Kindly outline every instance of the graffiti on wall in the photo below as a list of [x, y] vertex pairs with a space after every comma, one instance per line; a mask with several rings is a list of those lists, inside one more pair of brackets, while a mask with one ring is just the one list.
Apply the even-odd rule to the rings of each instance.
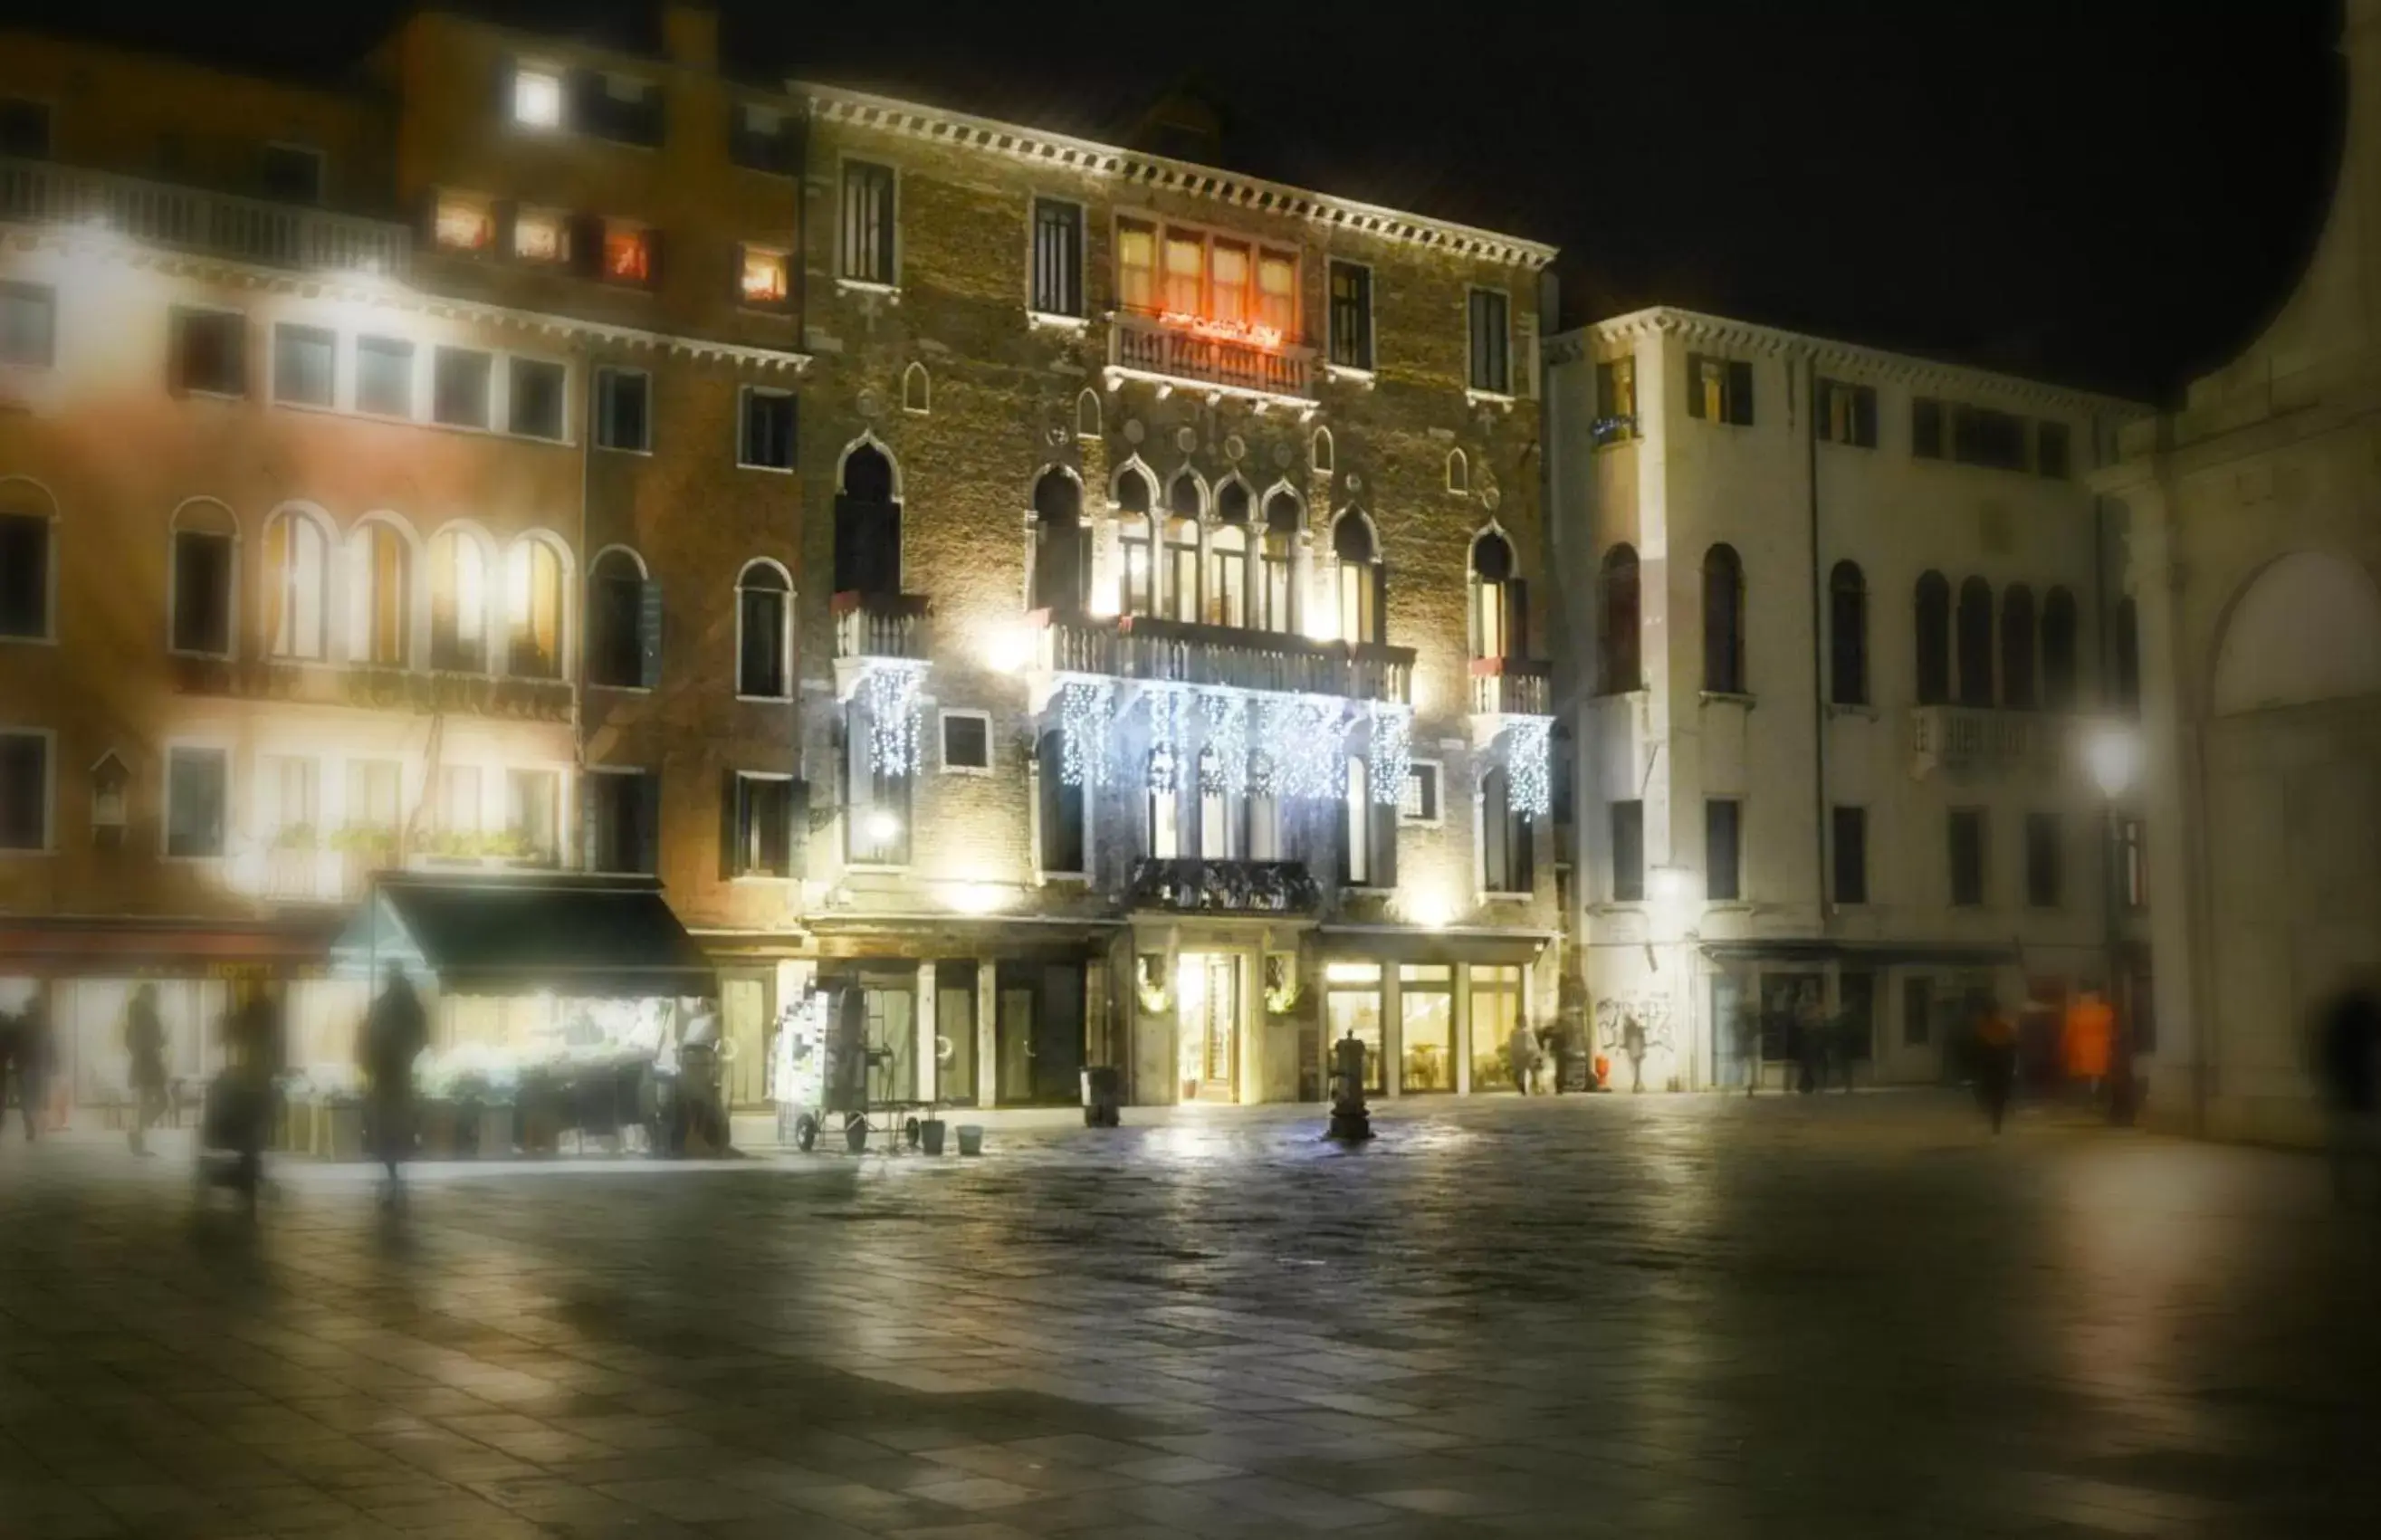
[[1597, 1044], [1601, 1052], [1626, 1059], [1631, 1068], [1631, 1091], [1643, 1090], [1643, 1064], [1649, 1054], [1673, 1052], [1671, 1001], [1666, 993], [1646, 992], [1636, 995], [1606, 997], [1596, 1005]]

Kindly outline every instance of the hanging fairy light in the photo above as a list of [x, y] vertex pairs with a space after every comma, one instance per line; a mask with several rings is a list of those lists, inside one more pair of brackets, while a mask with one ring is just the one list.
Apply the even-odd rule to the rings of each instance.
[[1156, 793], [1170, 794], [1178, 790], [1183, 697], [1177, 690], [1153, 689], [1148, 695], [1150, 718], [1148, 776], [1148, 789]]
[[1550, 752], [1551, 717], [1536, 716], [1509, 717], [1505, 739], [1510, 805], [1517, 812], [1534, 817], [1545, 815], [1551, 808]]
[[1374, 801], [1386, 806], [1401, 803], [1410, 767], [1412, 713], [1409, 706], [1374, 701], [1370, 706], [1371, 746], [1370, 756], [1371, 796]]
[[[1201, 788], [1237, 797], [1247, 792], [1251, 780], [1247, 697], [1234, 691], [1208, 691], [1201, 696], [1201, 705], [1206, 727], [1206, 746], [1214, 752], [1215, 785]], [[1203, 774], [1208, 762], [1203, 759]]]
[[1108, 776], [1109, 739], [1115, 707], [1115, 686], [1105, 680], [1070, 680], [1062, 687], [1060, 719], [1062, 783], [1070, 787], [1105, 785]]
[[867, 749], [871, 773], [890, 776], [905, 776], [916, 773], [921, 766], [918, 699], [922, 670], [896, 666], [873, 668], [861, 681], [861, 691], [865, 702], [869, 724]]
[[1279, 761], [1279, 795], [1291, 799], [1336, 799], [1343, 794], [1345, 782], [1344, 706], [1338, 700], [1313, 696], [1286, 696], [1268, 700], [1264, 733], [1267, 745]]

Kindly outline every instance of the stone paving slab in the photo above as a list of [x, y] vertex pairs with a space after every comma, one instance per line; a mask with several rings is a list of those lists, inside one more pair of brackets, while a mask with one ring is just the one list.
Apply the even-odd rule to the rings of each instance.
[[2369, 1536], [2381, 1508], [2381, 1216], [2335, 1213], [2318, 1164], [2300, 1156], [2175, 1143], [2031, 1114], [1996, 1141], [1955, 1098], [1916, 1095], [1797, 1098], [1598, 1097], [1400, 1105], [1361, 1151], [1324, 1145], [1310, 1114], [1166, 1118], [1119, 1131], [1003, 1127], [982, 1161], [816, 1154], [686, 1167], [599, 1160], [427, 1169], [400, 1210], [378, 1208], [367, 1172], [286, 1164], [254, 1221], [195, 1191], [186, 1165], [94, 1140], [0, 1143], [0, 1538], [450, 1536], [1009, 1540], [1018, 1535], [1479, 1537], [1500, 1535]]

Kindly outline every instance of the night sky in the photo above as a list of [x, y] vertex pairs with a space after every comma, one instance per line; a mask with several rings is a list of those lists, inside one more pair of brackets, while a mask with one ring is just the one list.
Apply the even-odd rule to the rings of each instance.
[[[2166, 400], [2250, 337], [2287, 293], [2323, 217], [2341, 131], [2337, 0], [2027, 0], [1994, 5], [1911, 0], [1646, 0], [1558, 6], [1318, 5], [825, 4], [727, 0], [724, 51], [737, 74], [861, 85], [1095, 137], [1116, 138], [1158, 93], [1189, 82], [1225, 113], [1228, 165], [1349, 196], [1476, 222], [1561, 245], [1566, 325], [1665, 301]], [[11, 20], [285, 74], [336, 77], [407, 8], [385, 0], [158, 9], [7, 0]], [[484, 0], [460, 8], [528, 26], [649, 44], [653, 6], [645, 0]]]

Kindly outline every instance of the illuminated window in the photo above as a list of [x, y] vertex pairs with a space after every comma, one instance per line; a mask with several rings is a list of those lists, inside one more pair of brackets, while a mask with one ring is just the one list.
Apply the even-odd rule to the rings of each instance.
[[636, 452], [650, 450], [650, 377], [645, 372], [608, 367], [597, 371], [595, 396], [596, 442], [601, 447]]
[[1474, 543], [1471, 555], [1472, 636], [1476, 657], [1499, 659], [1520, 655], [1520, 581], [1514, 576], [1515, 560], [1511, 545], [1504, 537], [1491, 532]]
[[1121, 608], [1127, 615], [1149, 615], [1154, 613], [1153, 570], [1149, 522], [1145, 517], [1129, 517], [1119, 520], [1118, 534], [1122, 578]]
[[562, 439], [565, 430], [566, 368], [562, 363], [515, 357], [509, 361], [508, 428], [514, 434], [553, 440]]
[[468, 764], [446, 764], [440, 769], [437, 809], [439, 829], [449, 834], [476, 834], [483, 827], [485, 820], [480, 767]]
[[376, 519], [362, 526], [351, 539], [357, 590], [355, 612], [360, 628], [355, 641], [357, 659], [378, 667], [406, 667], [409, 657], [411, 627], [409, 547], [398, 528]]
[[1247, 537], [1241, 526], [1227, 524], [1217, 529], [1209, 539], [1204, 617], [1206, 624], [1238, 628], [1247, 624], [1245, 597], [1247, 568]]
[[431, 667], [438, 669], [478, 673], [488, 667], [488, 554], [477, 537], [464, 531], [452, 529], [440, 532], [431, 546]]
[[51, 368], [55, 358], [55, 291], [48, 287], [13, 282], [0, 282], [0, 364], [37, 368]]
[[228, 755], [219, 748], [176, 747], [167, 752], [165, 856], [177, 859], [217, 859], [225, 853], [227, 801]]
[[1200, 237], [1168, 229], [1164, 238], [1163, 308], [1167, 313], [1197, 316], [1203, 312], [1204, 287], [1204, 245]]
[[258, 774], [259, 816], [264, 831], [276, 846], [296, 846], [299, 835], [311, 836], [319, 832], [320, 792], [320, 762], [309, 756], [269, 754], [260, 756]]
[[531, 860], [545, 865], [558, 864], [560, 855], [559, 775], [552, 770], [514, 770], [506, 773], [506, 830]]
[[329, 583], [329, 543], [321, 524], [302, 513], [285, 511], [275, 516], [265, 531], [264, 638], [273, 657], [318, 662], [326, 656], [326, 598]]
[[526, 66], [515, 68], [512, 84], [511, 111], [515, 123], [536, 128], [559, 128], [563, 119], [563, 81], [559, 71]]
[[1179, 517], [1166, 519], [1166, 543], [1165, 598], [1173, 619], [1186, 623], [1199, 620], [1200, 526], [1195, 519]]
[[653, 266], [653, 232], [645, 226], [623, 220], [606, 219], [604, 223], [604, 250], [603, 276], [609, 281], [644, 286], [652, 281]]
[[276, 402], [327, 407], [335, 405], [336, 336], [325, 329], [281, 324], [275, 327], [273, 394]]
[[1198, 760], [1199, 807], [1198, 823], [1199, 854], [1205, 860], [1233, 860], [1240, 857], [1243, 840], [1238, 814], [1241, 800], [1228, 791], [1223, 783], [1221, 760], [1215, 746], [1209, 745], [1201, 749]]
[[521, 261], [543, 264], [564, 264], [570, 260], [570, 222], [567, 214], [556, 210], [522, 208], [516, 214], [513, 226], [513, 255]]
[[1210, 299], [1205, 313], [1211, 320], [1237, 325], [1249, 319], [1249, 249], [1240, 243], [1219, 240], [1213, 244], [1210, 259]]
[[0, 730], [0, 850], [36, 851], [49, 849], [50, 771], [50, 740], [47, 733], [24, 730]]
[[347, 763], [345, 827], [360, 831], [367, 830], [394, 834], [401, 814], [402, 765], [395, 760], [349, 759]]
[[1735, 425], [1752, 425], [1754, 420], [1752, 367], [1749, 361], [1729, 360], [1691, 352], [1687, 358], [1687, 403], [1690, 417]]
[[433, 420], [441, 424], [485, 429], [490, 423], [490, 392], [493, 361], [486, 352], [439, 347], [433, 357]]
[[517, 678], [553, 678], [560, 677], [564, 584], [562, 565], [554, 548], [540, 540], [525, 540], [515, 543], [508, 556], [507, 593], [507, 671]]
[[1301, 514], [1296, 497], [1285, 489], [1270, 495], [1265, 502], [1265, 525], [1260, 540], [1257, 601], [1260, 606], [1258, 624], [1271, 631], [1285, 633], [1294, 630], [1293, 597], [1294, 556]]
[[1255, 322], [1282, 338], [1289, 338], [1296, 333], [1296, 258], [1279, 251], [1263, 251], [1258, 263], [1258, 301]]
[[357, 339], [356, 409], [362, 412], [409, 419], [414, 415], [414, 346], [410, 341], [366, 336]]
[[1874, 386], [1822, 379], [1818, 381], [1819, 407], [1817, 417], [1819, 437], [1824, 441], [1862, 447], [1875, 447], [1877, 441], [1877, 395]]
[[1385, 583], [1370, 525], [1359, 513], [1343, 514], [1333, 529], [1333, 551], [1337, 563], [1338, 639], [1352, 643], [1372, 643], [1383, 641], [1381, 623]]
[[1626, 357], [1598, 363], [1596, 367], [1597, 403], [1593, 436], [1597, 445], [1625, 441], [1637, 435], [1634, 359]]
[[839, 274], [846, 278], [888, 286], [896, 282], [896, 178], [891, 167], [854, 161], [844, 164]]
[[494, 236], [493, 210], [489, 200], [473, 194], [449, 191], [440, 193], [436, 206], [434, 232], [436, 245], [443, 249], [459, 251], [482, 251], [491, 247]]
[[742, 249], [740, 293], [744, 303], [772, 308], [784, 304], [788, 297], [787, 252], [780, 249], [746, 244]]
[[1120, 221], [1117, 227], [1118, 308], [1145, 314], [1156, 310], [1155, 261], [1155, 232], [1153, 226], [1139, 222]]
[[1173, 860], [1183, 854], [1179, 813], [1180, 789], [1174, 771], [1172, 751], [1153, 751], [1150, 756], [1145, 808], [1145, 854], [1154, 860]]

